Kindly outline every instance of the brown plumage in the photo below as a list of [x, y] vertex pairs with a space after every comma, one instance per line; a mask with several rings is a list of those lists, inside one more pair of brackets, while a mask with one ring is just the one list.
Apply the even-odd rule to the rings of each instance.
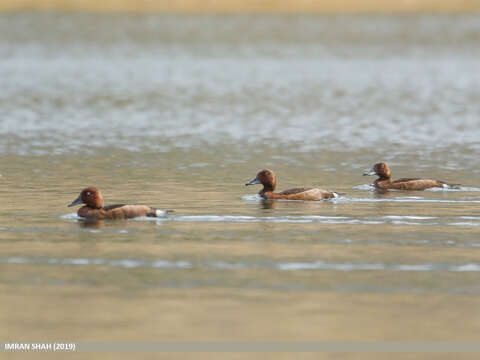
[[276, 181], [275, 174], [270, 169], [266, 169], [259, 172], [255, 178], [244, 185], [262, 184], [263, 188], [259, 193], [259, 195], [266, 199], [274, 199], [297, 200], [306, 200], [315, 201], [337, 197], [338, 194], [329, 191], [316, 188], [293, 188], [277, 193], [274, 192], [276, 185]]
[[376, 188], [381, 189], [411, 190], [423, 190], [434, 187], [439, 187], [441, 188], [455, 186], [452, 184], [448, 184], [442, 181], [432, 179], [410, 178], [403, 178], [396, 180], [392, 181], [390, 169], [387, 163], [383, 162], [379, 163], [376, 163], [370, 170], [366, 170], [363, 175], [377, 175], [378, 177], [373, 183]]
[[143, 216], [154, 217], [165, 215], [167, 212], [143, 205], [135, 205], [117, 204], [103, 207], [103, 198], [99, 190], [94, 187], [86, 187], [81, 192], [77, 199], [67, 205], [70, 207], [79, 204], [86, 204], [77, 211], [78, 216], [88, 219], [96, 219], [100, 220], [105, 219], [125, 219], [139, 217]]

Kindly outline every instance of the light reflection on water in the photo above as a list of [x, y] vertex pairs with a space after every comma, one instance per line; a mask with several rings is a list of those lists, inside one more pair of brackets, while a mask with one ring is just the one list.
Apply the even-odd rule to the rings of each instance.
[[[439, 337], [474, 333], [474, 313], [478, 307], [480, 167], [478, 128], [480, 124], [480, 73], [478, 64], [480, 25], [477, 16], [298, 16], [226, 16], [22, 14], [0, 15], [0, 199], [0, 285], [10, 294], [34, 286], [30, 297], [39, 303], [69, 307], [48, 293], [52, 285], [60, 292], [74, 291], [78, 298], [90, 291], [105, 297], [109, 306], [93, 308], [91, 321], [107, 332], [112, 328], [100, 315], [107, 309], [126, 307], [133, 313], [144, 306], [156, 315], [158, 303], [146, 303], [143, 291], [177, 289], [172, 295], [177, 305], [186, 307], [176, 334], [199, 334], [210, 319], [200, 316], [196, 326], [190, 324], [191, 317], [207, 313], [223, 322], [241, 322], [240, 316], [231, 318], [232, 312], [218, 309], [255, 288], [267, 308], [274, 308], [281, 291], [289, 291], [289, 304], [304, 304], [293, 312], [281, 311], [287, 320], [307, 324], [312, 314], [349, 313], [339, 333], [355, 334], [364, 313], [375, 319], [379, 303], [398, 310], [397, 318], [430, 321], [428, 311], [414, 312], [405, 304], [442, 304], [445, 312], [437, 313]], [[107, 204], [136, 202], [176, 211], [165, 218], [93, 223], [81, 221], [65, 207], [88, 184], [101, 188]], [[325, 202], [263, 201], [242, 185], [261, 168], [275, 169], [280, 190], [296, 186], [316, 186], [342, 193], [342, 197]], [[363, 170], [380, 160], [389, 162], [395, 177], [426, 176], [462, 185], [458, 188], [416, 192], [375, 193], [362, 176]], [[212, 312], [195, 307], [218, 300], [207, 292], [233, 289], [238, 292], [226, 295]], [[459, 320], [455, 331], [445, 332], [453, 326], [444, 314], [456, 311]], [[126, 305], [122, 300], [133, 287], [140, 300]], [[239, 310], [262, 309], [257, 301], [236, 304]], [[10, 319], [10, 334], [30, 331]], [[376, 326], [385, 331], [392, 326], [387, 313]], [[215, 324], [208, 336], [221, 338], [223, 325]], [[4, 300], [7, 308], [23, 304], [19, 297]], [[184, 296], [183, 289], [204, 295], [194, 301]], [[317, 333], [325, 318], [304, 328]], [[109, 285], [119, 289], [119, 297], [103, 292]], [[400, 335], [412, 333], [411, 323], [402, 325]], [[281, 327], [264, 337], [273, 339], [285, 329]], [[139, 335], [156, 327], [138, 326]], [[376, 297], [378, 293], [397, 294], [393, 297]], [[38, 318], [30, 313], [24, 323]], [[116, 334], [124, 339], [129, 329]], [[320, 312], [317, 304], [330, 304]]]

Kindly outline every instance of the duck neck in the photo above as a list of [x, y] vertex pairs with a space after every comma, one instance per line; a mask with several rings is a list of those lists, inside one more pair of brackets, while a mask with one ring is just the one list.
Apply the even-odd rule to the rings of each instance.
[[259, 195], [262, 196], [266, 193], [269, 192], [273, 192], [275, 188], [276, 187], [272, 186], [264, 185], [263, 189], [259, 192]]
[[391, 182], [391, 176], [379, 175], [377, 176], [379, 176], [377, 180], [376, 179], [375, 183], [377, 182], [384, 181]]

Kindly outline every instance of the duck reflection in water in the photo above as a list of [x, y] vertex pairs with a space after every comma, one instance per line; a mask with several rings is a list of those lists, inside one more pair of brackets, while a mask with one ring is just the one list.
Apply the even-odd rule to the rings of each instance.
[[82, 219], [78, 221], [78, 223], [81, 228], [94, 229], [99, 229], [97, 230], [103, 229], [104, 225], [104, 223], [102, 220], [94, 219]]
[[260, 204], [260, 207], [264, 209], [275, 209], [277, 206], [277, 200], [269, 199], [263, 199]]

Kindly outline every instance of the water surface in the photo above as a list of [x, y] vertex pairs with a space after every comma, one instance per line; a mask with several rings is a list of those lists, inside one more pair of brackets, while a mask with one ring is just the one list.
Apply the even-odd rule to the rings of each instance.
[[[479, 331], [480, 221], [480, 144], [478, 135], [480, 107], [480, 23], [477, 15], [341, 16], [229, 15], [225, 16], [14, 13], [0, 15], [0, 232], [1, 338], [24, 340], [147, 341], [474, 341]], [[166, 218], [94, 223], [82, 222], [67, 205], [87, 184], [101, 188], [107, 203], [136, 202], [176, 211]], [[317, 186], [343, 193], [341, 198], [325, 202], [263, 201], [255, 195], [259, 188], [242, 186], [264, 167], [276, 170], [280, 190], [295, 186]], [[376, 161], [389, 161], [394, 177], [427, 176], [462, 185], [457, 190], [375, 193], [368, 184], [374, 180], [360, 175]]]

